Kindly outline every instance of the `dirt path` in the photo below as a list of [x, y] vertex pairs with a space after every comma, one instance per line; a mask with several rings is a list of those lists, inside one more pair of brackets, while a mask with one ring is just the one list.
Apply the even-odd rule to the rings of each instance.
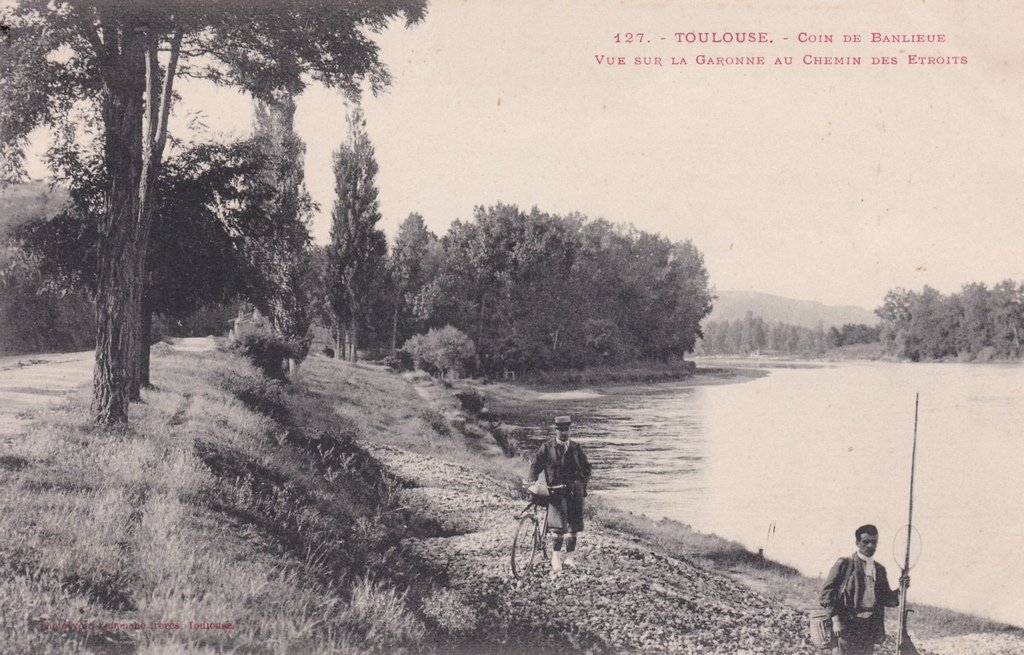
[[[33, 419], [34, 413], [59, 403], [67, 394], [91, 381], [95, 360], [93, 351], [73, 353], [36, 354], [0, 358], [0, 439], [17, 433]], [[215, 337], [175, 339], [170, 346], [157, 344], [153, 348], [167, 347], [183, 352], [206, 352], [214, 349], [219, 341]]]
[[87, 383], [92, 377], [94, 362], [94, 352], [89, 352], [29, 355], [0, 359], [0, 438], [15, 434], [32, 421], [34, 413], [60, 402], [67, 393]]

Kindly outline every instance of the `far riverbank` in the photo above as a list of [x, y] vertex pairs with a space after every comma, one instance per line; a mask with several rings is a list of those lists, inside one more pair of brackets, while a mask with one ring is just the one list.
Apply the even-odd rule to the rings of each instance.
[[[760, 373], [750, 371], [750, 367], [719, 365], [710, 362], [706, 365], [698, 365], [694, 360], [669, 363], [643, 363], [536, 372], [508, 382], [485, 382], [489, 389], [502, 389], [504, 385], [511, 389], [578, 389], [584, 387], [600, 386], [604, 387], [622, 384], [653, 384], [675, 382], [697, 385], [735, 382], [764, 375]], [[519, 391], [513, 391], [503, 394], [514, 398]]]

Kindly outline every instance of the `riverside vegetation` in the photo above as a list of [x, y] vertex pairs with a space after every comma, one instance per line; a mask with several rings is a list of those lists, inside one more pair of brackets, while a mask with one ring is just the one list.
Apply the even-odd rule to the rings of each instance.
[[[272, 381], [236, 355], [224, 353], [185, 354], [160, 345], [153, 366], [155, 389], [146, 392], [129, 427], [109, 431], [91, 423], [84, 389], [54, 411], [42, 412], [25, 432], [0, 445], [0, 563], [0, 651], [7, 653], [328, 652], [634, 652], [807, 653], [801, 608], [813, 602], [817, 582], [751, 554], [737, 545], [677, 523], [656, 522], [594, 502], [579, 569], [552, 581], [540, 574], [518, 585], [506, 569], [513, 514], [523, 503], [516, 490], [526, 462], [505, 456], [483, 423], [473, 421], [447, 387], [421, 374], [394, 375], [380, 368], [311, 357], [294, 385]], [[914, 637], [1006, 632], [1008, 627], [942, 610], [916, 607]]]

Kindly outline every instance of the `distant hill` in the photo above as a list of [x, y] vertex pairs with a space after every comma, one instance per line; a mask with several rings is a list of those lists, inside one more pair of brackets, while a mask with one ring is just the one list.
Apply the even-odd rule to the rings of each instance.
[[820, 320], [826, 329], [831, 326], [840, 326], [847, 323], [861, 323], [871, 325], [878, 323], [878, 318], [870, 309], [854, 306], [832, 306], [813, 301], [799, 300], [751, 291], [719, 291], [712, 313], [704, 322], [743, 319], [749, 310], [769, 323], [779, 321], [790, 324], [814, 328]]

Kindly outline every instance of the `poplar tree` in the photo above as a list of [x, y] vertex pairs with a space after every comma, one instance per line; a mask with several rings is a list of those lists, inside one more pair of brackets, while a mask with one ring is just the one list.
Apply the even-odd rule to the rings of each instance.
[[356, 360], [361, 326], [365, 320], [376, 290], [375, 283], [382, 278], [387, 247], [385, 235], [375, 226], [381, 218], [375, 177], [378, 169], [373, 146], [365, 129], [365, 121], [361, 109], [357, 107], [348, 117], [348, 139], [334, 154], [335, 191], [337, 196], [332, 214], [329, 284], [330, 300], [334, 316], [334, 326], [339, 356], [342, 351], [343, 340], [347, 340], [348, 358], [351, 362]]
[[252, 271], [248, 277], [255, 284], [250, 297], [270, 320], [276, 331], [291, 342], [293, 352], [288, 365], [293, 371], [308, 349], [307, 335], [312, 319], [305, 283], [310, 262], [311, 237], [308, 228], [308, 221], [314, 206], [303, 184], [303, 162], [305, 146], [294, 130], [295, 101], [288, 93], [279, 93], [268, 99], [257, 99], [254, 141], [261, 160], [259, 178], [264, 196], [259, 204], [263, 227], [246, 239], [246, 252]]

